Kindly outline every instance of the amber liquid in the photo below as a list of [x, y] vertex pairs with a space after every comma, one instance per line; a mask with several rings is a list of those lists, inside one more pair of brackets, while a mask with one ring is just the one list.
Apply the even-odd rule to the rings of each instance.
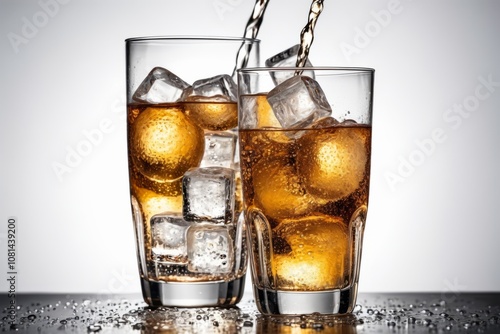
[[[363, 125], [339, 125], [299, 130], [284, 130], [275, 128], [240, 130], [241, 168], [247, 224], [250, 232], [253, 257], [252, 261], [257, 285], [262, 288], [295, 291], [318, 291], [344, 288], [349, 285], [356, 273], [359, 243], [357, 229], [364, 224], [368, 202], [371, 134], [371, 127]], [[273, 124], [272, 115], [262, 107], [259, 114], [259, 122]], [[255, 97], [261, 102], [264, 95]]]
[[[130, 190], [138, 244], [144, 246], [139, 252], [145, 260], [145, 268], [142, 268], [142, 275], [148, 279], [174, 281], [202, 281], [222, 279], [227, 280], [243, 275], [246, 268], [246, 261], [242, 262], [232, 277], [225, 275], [190, 273], [185, 263], [165, 262], [155, 260], [152, 254], [151, 218], [155, 215], [166, 212], [182, 213], [183, 200], [182, 185], [182, 177], [187, 170], [193, 167], [199, 167], [203, 157], [205, 148], [205, 134], [210, 133], [231, 131], [237, 124], [237, 106], [235, 102], [181, 102], [154, 105], [142, 104], [129, 104], [127, 124]], [[241, 183], [238, 176], [236, 182], [236, 190], [235, 218], [241, 211]], [[246, 259], [246, 250], [242, 249], [240, 255]], [[236, 221], [231, 223], [236, 226]]]

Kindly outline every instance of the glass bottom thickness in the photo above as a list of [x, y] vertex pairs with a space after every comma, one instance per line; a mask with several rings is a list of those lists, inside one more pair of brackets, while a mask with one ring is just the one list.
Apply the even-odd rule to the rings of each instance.
[[141, 278], [142, 291], [145, 302], [151, 306], [186, 307], [208, 307], [219, 306], [223, 307], [236, 305], [241, 299], [244, 293], [245, 279], [245, 274], [241, 277], [230, 281], [198, 282], [175, 282], [153, 281]]
[[357, 294], [357, 284], [343, 289], [328, 290], [326, 291], [315, 291], [299, 292], [274, 290], [259, 288], [254, 286], [254, 293], [258, 310], [265, 315], [297, 315], [317, 313], [335, 315], [347, 314], [351, 313], [355, 305]]

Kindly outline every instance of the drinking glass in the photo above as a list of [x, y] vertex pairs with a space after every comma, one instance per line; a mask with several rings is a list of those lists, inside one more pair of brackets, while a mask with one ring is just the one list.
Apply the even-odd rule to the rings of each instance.
[[127, 128], [129, 178], [132, 212], [143, 297], [149, 305], [193, 307], [208, 306], [228, 306], [238, 303], [243, 293], [247, 260], [246, 236], [242, 216], [241, 183], [237, 150], [237, 108], [236, 69], [242, 66], [257, 66], [259, 57], [259, 40], [243, 38], [184, 36], [130, 38], [126, 40]]
[[268, 67], [264, 68], [246, 68], [238, 71], [239, 89], [239, 141], [245, 217], [250, 248], [250, 261], [255, 299], [260, 312], [267, 314], [346, 314], [352, 311], [356, 300], [364, 229], [367, 215], [370, 171], [374, 69], [365, 68], [306, 67], [302, 68]]

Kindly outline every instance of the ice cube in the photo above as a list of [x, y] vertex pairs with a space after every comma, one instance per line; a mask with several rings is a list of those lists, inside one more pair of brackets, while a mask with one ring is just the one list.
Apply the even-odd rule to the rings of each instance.
[[204, 131], [190, 120], [180, 108], [173, 107], [169, 108], [149, 107], [139, 114], [133, 124], [130, 124], [130, 138], [129, 147], [134, 165], [143, 175], [152, 180], [160, 182], [173, 181], [180, 178], [189, 168], [198, 166], [203, 156], [204, 148]]
[[204, 129], [214, 131], [228, 130], [236, 127], [238, 123], [237, 92], [236, 85], [233, 80], [229, 75], [218, 75], [210, 78], [195, 81], [192, 86], [186, 89], [183, 94], [181, 99], [187, 102], [185, 106], [187, 115], [197, 124]]
[[166, 262], [187, 263], [186, 232], [191, 223], [185, 221], [180, 213], [166, 212], [168, 213], [157, 214], [151, 218], [152, 250], [152, 256], [155, 261]]
[[239, 125], [240, 129], [269, 128], [267, 127], [278, 128], [282, 128], [267, 100], [267, 96], [264, 94], [259, 94], [255, 95], [240, 95], [240, 118]]
[[312, 216], [283, 220], [275, 231], [277, 237], [286, 241], [291, 251], [284, 254], [274, 254], [272, 271], [276, 279], [276, 285], [278, 289], [324, 290], [344, 287], [347, 284], [350, 266], [349, 234], [346, 225], [341, 218], [320, 214]]
[[203, 101], [226, 102], [230, 101], [237, 102], [237, 87], [232, 77], [226, 74], [223, 74], [208, 78], [195, 81], [192, 86], [187, 88], [184, 92], [182, 98], [186, 101], [192, 101], [194, 97], [197, 101], [201, 101], [199, 97], [204, 97]]
[[325, 117], [316, 122], [311, 125], [311, 128], [319, 129], [323, 128], [327, 128], [334, 127], [340, 124], [338, 120], [332, 117]]
[[369, 153], [367, 143], [369, 139], [369, 134], [367, 128], [352, 126], [347, 127], [339, 126], [325, 128], [306, 134], [299, 139], [298, 144], [301, 148], [302, 154], [297, 156], [297, 170], [307, 192], [312, 195], [331, 201], [335, 201], [348, 196], [359, 188], [365, 176], [369, 162]]
[[229, 100], [229, 98], [221, 95], [209, 98], [201, 96], [191, 96], [186, 99], [185, 108], [185, 112], [193, 122], [205, 130], [214, 131], [222, 131], [236, 128], [238, 124], [238, 108], [237, 103]]
[[234, 168], [234, 161], [236, 145], [236, 135], [229, 132], [210, 132], [205, 134], [205, 149], [203, 158], [199, 167], [219, 167]]
[[135, 92], [132, 99], [139, 102], [157, 103], [174, 102], [180, 98], [185, 89], [189, 87], [189, 84], [184, 81], [176, 75], [168, 70], [161, 67], [154, 67], [140, 85]]
[[241, 95], [240, 100], [239, 108], [240, 106], [239, 117], [239, 129], [253, 129], [257, 127], [258, 115], [256, 111], [257, 107], [257, 99], [253, 96]]
[[284, 128], [304, 128], [318, 120], [331, 114], [331, 108], [323, 91], [316, 80], [306, 76], [297, 75], [283, 82], [268, 93], [267, 99], [273, 110], [277, 119]]
[[[273, 56], [265, 61], [266, 67], [295, 67], [297, 59], [299, 48], [299, 44], [297, 44]], [[272, 78], [275, 84], [278, 85], [295, 74], [293, 71], [276, 71], [274, 72], [270, 72]], [[304, 71], [302, 74], [310, 77], [314, 79], [314, 71]], [[305, 66], [308, 67], [312, 67], [311, 62], [307, 59]]]
[[232, 271], [234, 263], [234, 258], [233, 243], [230, 230], [234, 227], [209, 224], [195, 224], [190, 227], [187, 234], [188, 264], [188, 270], [192, 272], [216, 274], [228, 273]]
[[299, 217], [304, 215], [309, 212], [314, 212], [321, 202], [319, 202], [305, 191], [302, 181], [297, 174], [295, 169], [288, 161], [289, 157], [285, 155], [277, 156], [273, 155], [264, 157], [254, 166], [252, 175], [253, 179], [254, 201], [256, 206], [259, 207], [266, 216], [274, 219], [279, 220], [289, 217]]
[[235, 173], [233, 169], [222, 167], [202, 167], [189, 169], [183, 177], [183, 211], [184, 219], [188, 221], [209, 221], [214, 223], [227, 224], [232, 223], [234, 217]]

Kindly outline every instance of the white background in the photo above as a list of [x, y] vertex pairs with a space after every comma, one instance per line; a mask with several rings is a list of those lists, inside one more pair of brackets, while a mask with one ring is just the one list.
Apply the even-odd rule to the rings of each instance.
[[[360, 291], [437, 291], [446, 295], [469, 291], [500, 291], [498, 198], [500, 194], [499, 158], [500, 88], [499, 1], [447, 0], [372, 0], [368, 1], [326, 0], [324, 12], [318, 20], [316, 38], [311, 51], [311, 61], [317, 65], [364, 66], [376, 68], [371, 196], [361, 271]], [[19, 292], [91, 292], [108, 293], [140, 291], [128, 192], [125, 122], [125, 65], [124, 40], [128, 37], [145, 35], [188, 34], [240, 36], [253, 6], [253, 0], [140, 1], [126, 0], [39, 0], [0, 0], [0, 291], [7, 291], [7, 257], [6, 253], [7, 217], [17, 217], [17, 263]], [[306, 22], [310, 1], [271, 0], [259, 36], [262, 40], [261, 54], [263, 59], [297, 43], [300, 30]], [[54, 172], [53, 164], [64, 164], [69, 151], [78, 149], [86, 139], [85, 132], [98, 129], [103, 121], [110, 123], [102, 139], [93, 145], [90, 152], [63, 174]], [[439, 142], [429, 143], [435, 133]], [[486, 86], [480, 80], [493, 82]]]

